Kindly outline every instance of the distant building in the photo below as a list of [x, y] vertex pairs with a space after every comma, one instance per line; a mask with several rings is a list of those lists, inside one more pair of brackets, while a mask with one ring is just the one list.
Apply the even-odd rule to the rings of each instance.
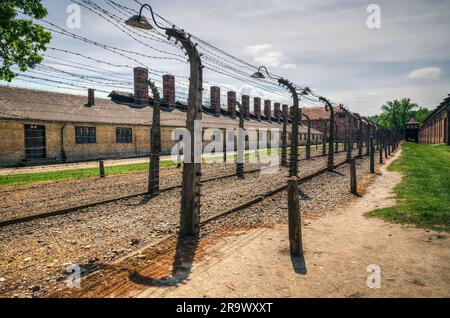
[[419, 122], [416, 122], [418, 121], [414, 119], [410, 119], [406, 124], [405, 135], [405, 140], [408, 141], [413, 141], [417, 143], [419, 142]]
[[426, 119], [421, 127], [419, 134], [419, 143], [436, 144], [445, 144], [450, 146], [450, 93], [449, 96], [443, 100], [443, 101]]
[[[309, 117], [312, 123], [312, 128], [319, 131], [323, 133], [329, 133], [329, 128], [330, 112], [326, 112], [325, 106], [321, 107], [313, 107], [303, 108], [302, 112]], [[342, 110], [338, 107], [334, 107], [335, 117], [335, 127], [337, 127], [336, 132], [335, 138], [340, 141], [343, 141], [347, 133], [348, 121], [348, 115]], [[353, 118], [353, 127], [355, 131], [358, 126], [358, 120], [355, 118]], [[307, 124], [307, 119], [303, 116], [302, 123], [305, 127]], [[363, 123], [364, 127], [366, 124], [364, 121]]]
[[[93, 90], [89, 90], [88, 97], [37, 90], [0, 86], [0, 166], [12, 166], [24, 164], [37, 164], [97, 160], [100, 156], [104, 158], [120, 158], [146, 156], [150, 151], [150, 132], [152, 123], [153, 101], [148, 95], [147, 85], [142, 82], [142, 74], [146, 70], [138, 67], [135, 71], [135, 94], [112, 91], [108, 99], [95, 98]], [[168, 154], [176, 142], [171, 137], [175, 129], [185, 127], [186, 117], [186, 105], [180, 102], [175, 102], [175, 77], [165, 75], [163, 79], [163, 99], [161, 103], [161, 132], [162, 152]], [[220, 100], [215, 102], [216, 108], [203, 106], [203, 129], [211, 128], [228, 129], [237, 128], [239, 124], [239, 114], [234, 103], [229, 103], [227, 110], [220, 108]], [[275, 128], [282, 129], [282, 121], [278, 118], [269, 118], [247, 111], [245, 124], [247, 129], [251, 127], [259, 131], [263, 129], [268, 130], [267, 140], [270, 141], [270, 129]], [[321, 139], [321, 132], [312, 130], [313, 138]], [[306, 128], [301, 126], [299, 134], [306, 134]], [[291, 125], [288, 124], [288, 140], [290, 140]], [[243, 96], [243, 101], [249, 98]]]

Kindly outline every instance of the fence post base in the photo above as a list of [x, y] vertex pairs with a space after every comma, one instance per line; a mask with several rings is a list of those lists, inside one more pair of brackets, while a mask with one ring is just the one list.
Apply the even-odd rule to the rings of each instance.
[[298, 179], [297, 177], [293, 177], [288, 180], [288, 215], [289, 231], [289, 235], [290, 247], [291, 255], [303, 257], [302, 237], [301, 228], [301, 217], [299, 209]]

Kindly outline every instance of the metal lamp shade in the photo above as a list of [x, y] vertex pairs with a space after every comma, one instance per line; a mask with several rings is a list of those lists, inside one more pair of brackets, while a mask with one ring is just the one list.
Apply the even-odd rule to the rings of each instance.
[[124, 23], [126, 24], [133, 27], [141, 29], [150, 30], [154, 28], [144, 16], [135, 15], [133, 16]]
[[251, 75], [252, 78], [259, 79], [265, 79], [265, 78], [264, 74], [258, 71]]

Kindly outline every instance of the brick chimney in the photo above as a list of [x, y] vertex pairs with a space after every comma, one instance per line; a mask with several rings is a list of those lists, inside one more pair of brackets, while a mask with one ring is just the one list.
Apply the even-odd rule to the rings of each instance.
[[294, 106], [290, 106], [289, 109], [289, 117], [293, 118], [294, 116]]
[[134, 95], [135, 103], [139, 105], [147, 105], [149, 104], [148, 79], [148, 69], [140, 67], [136, 67], [135, 69], [134, 67]]
[[236, 92], [234, 91], [228, 91], [227, 95], [228, 99], [228, 110], [231, 114], [231, 116], [234, 120], [236, 117]]
[[221, 106], [221, 100], [220, 91], [220, 87], [215, 86], [211, 86], [210, 89], [210, 103], [211, 107], [214, 111], [216, 115], [220, 116]]
[[92, 88], [88, 89], [88, 101], [86, 105], [88, 107], [96, 106], [95, 105], [95, 89], [90, 89]]
[[289, 117], [289, 106], [287, 104], [283, 104], [282, 107], [283, 114], [287, 117]]
[[281, 112], [280, 107], [281, 109], [281, 104], [279, 103], [275, 103], [274, 106], [274, 115], [278, 123], [281, 121]]
[[264, 103], [264, 114], [266, 118], [270, 121], [271, 121], [271, 100], [265, 100]]
[[164, 102], [168, 104], [172, 107], [175, 107], [175, 100], [176, 102], [175, 93], [175, 76], [167, 74], [163, 75], [163, 98]]
[[261, 98], [257, 97], [254, 97], [254, 113], [258, 121], [261, 121]]
[[242, 103], [242, 107], [244, 112], [245, 118], [246, 120], [250, 120], [250, 96], [246, 95], [242, 95], [241, 97]]

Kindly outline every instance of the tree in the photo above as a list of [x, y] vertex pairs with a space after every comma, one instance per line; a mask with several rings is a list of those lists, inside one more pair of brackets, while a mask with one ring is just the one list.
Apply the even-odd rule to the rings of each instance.
[[26, 71], [28, 68], [32, 68], [41, 62], [43, 58], [38, 52], [46, 50], [46, 45], [51, 41], [51, 33], [46, 31], [42, 26], [35, 24], [32, 20], [16, 18], [18, 9], [26, 15], [36, 19], [43, 19], [47, 14], [47, 9], [43, 7], [40, 0], [2, 0], [0, 14], [0, 56], [1, 60], [0, 69], [0, 80], [4, 80], [10, 82], [16, 75], [11, 68], [16, 64], [21, 71]]
[[400, 100], [388, 101], [382, 108], [383, 113], [378, 116], [377, 121], [380, 125], [386, 128], [390, 129], [399, 133], [404, 133], [405, 129], [405, 123], [412, 118], [414, 118], [422, 123], [429, 114], [429, 110], [411, 102], [410, 98], [404, 98]]
[[374, 115], [372, 116], [368, 116], [368, 118], [371, 122], [372, 121], [376, 123], [379, 123], [379, 120], [380, 116], [378, 115]]
[[430, 115], [431, 111], [429, 109], [422, 107], [421, 107], [416, 111], [415, 112], [415, 118], [419, 123], [423, 124], [426, 118]]

